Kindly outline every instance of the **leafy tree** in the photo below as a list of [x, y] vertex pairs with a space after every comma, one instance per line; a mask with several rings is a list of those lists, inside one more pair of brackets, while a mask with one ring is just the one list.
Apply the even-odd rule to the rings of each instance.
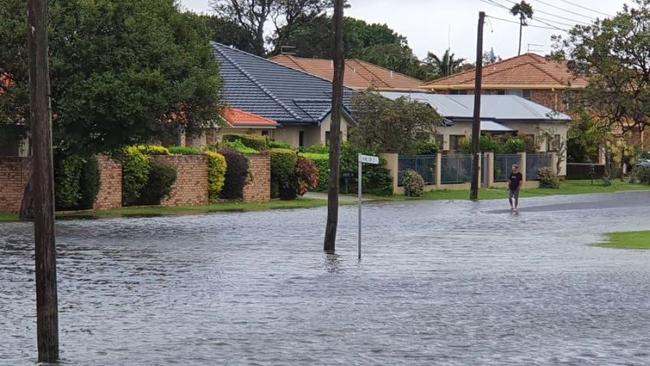
[[521, 47], [523, 26], [527, 26], [527, 20], [533, 18], [533, 9], [531, 5], [526, 2], [522, 0], [520, 3], [516, 3], [510, 10], [512, 15], [519, 17], [520, 23], [519, 38], [519, 42], [518, 55], [522, 54], [521, 53]]
[[[587, 78], [590, 82], [581, 95], [580, 104], [592, 118], [596, 129], [603, 136], [611, 136], [612, 132], [627, 133], [634, 130], [642, 130], [650, 124], [650, 58], [647, 51], [650, 47], [650, 0], [635, 0], [637, 7], [633, 8], [626, 5], [615, 17], [596, 21], [590, 25], [579, 25], [572, 28], [567, 39], [556, 38], [558, 47], [569, 60], [568, 65], [576, 75]], [[607, 168], [611, 165], [611, 138], [604, 138], [606, 152]], [[610, 169], [605, 173], [609, 177]]]
[[205, 31], [208, 35], [210, 40], [218, 42], [223, 44], [235, 46], [238, 49], [251, 53], [255, 52], [254, 46], [254, 41], [251, 34], [244, 28], [235, 22], [214, 15], [190, 13], [193, 16], [197, 18], [197, 25], [200, 24], [205, 27]]
[[574, 119], [569, 127], [567, 143], [567, 158], [568, 162], [587, 163], [596, 162], [598, 157], [598, 148], [603, 141], [597, 128], [598, 126], [587, 112], [583, 110], [578, 114], [578, 118]]
[[[120, 147], [153, 139], [173, 138], [179, 128], [195, 129], [207, 121], [216, 119], [219, 102], [220, 81], [218, 66], [209, 46], [208, 37], [196, 24], [194, 16], [180, 12], [173, 0], [58, 0], [50, 3], [50, 54], [52, 89], [53, 140], [55, 148], [64, 154], [81, 154], [85, 155], [113, 150]], [[26, 40], [25, 2], [21, 0], [4, 0], [0, 10], [0, 36], [2, 41], [1, 68], [0, 72], [10, 76], [12, 85], [0, 99], [0, 121], [13, 125], [29, 121], [28, 82]]]
[[421, 78], [423, 74], [420, 66], [420, 62], [409, 47], [397, 44], [381, 44], [365, 48], [359, 56], [359, 58], [365, 61], [382, 66], [391, 70], [405, 74], [417, 78]]
[[484, 66], [492, 64], [498, 62], [502, 60], [500, 56], [496, 55], [493, 48], [491, 48], [490, 51], [487, 51], [483, 53], [483, 58], [482, 62]]
[[354, 145], [362, 149], [371, 151], [390, 152], [409, 154], [415, 154], [418, 146], [432, 140], [441, 118], [435, 110], [428, 105], [420, 102], [410, 100], [404, 97], [394, 100], [387, 99], [376, 93], [368, 92], [356, 95], [352, 100], [353, 110], [353, 116], [358, 124], [352, 132], [351, 141]]
[[441, 58], [433, 53], [429, 52], [427, 57], [424, 61], [424, 64], [427, 65], [429, 70], [432, 75], [436, 75], [433, 78], [445, 77], [456, 73], [461, 71], [461, 67], [464, 63], [465, 59], [459, 58], [455, 58], [455, 54], [451, 53], [449, 49], [447, 49]]
[[266, 55], [266, 47], [265, 28], [269, 23], [273, 23], [279, 42], [292, 32], [294, 28], [309, 22], [333, 7], [331, 0], [211, 0], [212, 7], [220, 18], [231, 21], [248, 32], [249, 48], [253, 50], [255, 54], [262, 56]]

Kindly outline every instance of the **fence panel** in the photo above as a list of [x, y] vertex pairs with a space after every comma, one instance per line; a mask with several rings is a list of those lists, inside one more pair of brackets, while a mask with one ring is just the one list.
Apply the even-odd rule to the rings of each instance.
[[516, 164], [521, 165], [520, 156], [519, 154], [496, 154], [494, 157], [494, 182], [503, 182], [508, 181], [509, 176], [512, 168], [512, 165]]
[[398, 161], [398, 186], [403, 186], [402, 180], [404, 173], [408, 170], [413, 170], [421, 175], [426, 185], [436, 185], [436, 155], [418, 155], [416, 156], [399, 156]]
[[567, 170], [566, 179], [601, 179], [604, 175], [605, 166], [601, 164], [583, 163], [567, 163]]
[[466, 183], [471, 181], [472, 156], [468, 154], [452, 154], [448, 155], [443, 155], [441, 159], [441, 184], [453, 184]]
[[526, 159], [526, 180], [539, 180], [538, 170], [545, 167], [552, 167], [552, 158], [550, 154], [527, 154]]

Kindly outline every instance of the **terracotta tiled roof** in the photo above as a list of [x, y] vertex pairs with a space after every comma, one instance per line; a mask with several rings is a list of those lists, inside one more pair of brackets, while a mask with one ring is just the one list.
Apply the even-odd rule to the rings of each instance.
[[[588, 82], [582, 78], [576, 78], [569, 70], [565, 62], [547, 59], [543, 56], [532, 53], [528, 53], [523, 55], [500, 61], [483, 67], [483, 74], [482, 89], [551, 89], [584, 88]], [[475, 70], [473, 69], [427, 83], [422, 88], [433, 90], [453, 90], [474, 89], [474, 78]]]
[[[347, 87], [360, 90], [364, 90], [370, 88], [381, 90], [400, 90], [404, 91], [413, 90], [418, 90], [423, 83], [421, 80], [357, 59], [347, 59], [345, 67], [344, 83]], [[288, 67], [321, 77], [331, 81], [333, 78], [333, 61], [325, 59], [304, 58], [287, 55], [280, 55], [269, 58], [270, 60]]]
[[254, 127], [273, 128], [277, 127], [278, 123], [272, 120], [252, 113], [246, 112], [236, 108], [226, 107], [222, 112], [222, 116], [230, 126], [235, 128], [240, 127]]

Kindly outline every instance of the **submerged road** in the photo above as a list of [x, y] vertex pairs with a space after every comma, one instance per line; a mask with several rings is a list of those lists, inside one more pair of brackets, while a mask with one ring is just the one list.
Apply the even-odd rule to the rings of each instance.
[[[337, 254], [328, 256], [321, 251], [326, 209], [319, 209], [224, 214], [197, 216], [58, 222], [60, 324], [62, 358], [69, 365], [434, 365], [650, 365], [650, 251], [618, 250], [594, 246], [609, 231], [650, 230], [650, 192], [523, 199], [519, 215], [509, 214], [507, 201], [463, 202], [426, 201], [365, 205], [364, 259], [356, 261], [356, 206], [342, 207]], [[30, 365], [36, 361], [34, 281], [31, 225], [25, 224], [1, 224], [0, 237], [0, 365]]]

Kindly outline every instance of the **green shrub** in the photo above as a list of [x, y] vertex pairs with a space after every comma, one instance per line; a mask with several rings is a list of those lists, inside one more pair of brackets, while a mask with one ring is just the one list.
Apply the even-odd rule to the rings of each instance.
[[271, 139], [268, 143], [268, 146], [270, 149], [277, 148], [292, 149], [293, 147], [289, 144], [284, 142], [272, 140]]
[[511, 137], [506, 139], [506, 140], [503, 144], [499, 153], [504, 154], [514, 154], [522, 152], [525, 152], [527, 148], [526, 141], [522, 139], [518, 138]]
[[[393, 188], [392, 179], [389, 172], [385, 167], [386, 163], [384, 159], [380, 159], [380, 165], [364, 165], [363, 170], [363, 187], [364, 193], [367, 193], [384, 196], [393, 194]], [[371, 151], [363, 151], [348, 143], [344, 143], [341, 152], [341, 179], [344, 174], [350, 175], [349, 186], [355, 193], [357, 188], [358, 164], [358, 154], [361, 153], [372, 155], [376, 155], [376, 153]]]
[[231, 149], [224, 148], [218, 151], [226, 159], [226, 169], [225, 180], [223, 188], [221, 191], [220, 196], [227, 199], [237, 199], [243, 197], [243, 189], [248, 181], [249, 171], [248, 159], [243, 154]]
[[329, 176], [329, 154], [303, 153], [301, 156], [314, 162], [319, 172], [319, 185], [314, 189], [317, 191], [326, 191], [328, 186]]
[[433, 155], [439, 152], [439, 148], [436, 142], [432, 141], [420, 141], [415, 147], [415, 151], [417, 155]]
[[168, 149], [162, 146], [156, 145], [138, 145], [136, 148], [141, 152], [144, 154], [149, 155], [169, 155], [170, 153]]
[[309, 191], [316, 189], [319, 185], [320, 180], [319, 171], [314, 162], [310, 160], [303, 157], [298, 157], [295, 170], [296, 181], [296, 190], [298, 195], [302, 196]]
[[233, 140], [235, 141], [231, 141], [223, 142], [221, 147], [233, 150], [245, 155], [255, 154], [259, 153], [259, 151], [250, 147], [246, 146], [241, 140]]
[[227, 165], [225, 157], [221, 154], [210, 151], [206, 151], [205, 154], [208, 158], [208, 171], [209, 193], [210, 202], [213, 202], [217, 200], [224, 186], [226, 177]]
[[267, 138], [263, 136], [254, 135], [238, 134], [233, 134], [229, 135], [223, 135], [223, 142], [232, 142], [239, 141], [245, 146], [252, 149], [259, 151], [264, 151], [269, 149], [269, 144]]
[[168, 148], [168, 150], [170, 154], [179, 155], [199, 155], [202, 153], [199, 149], [191, 147], [173, 146]]
[[137, 147], [132, 146], [123, 149], [119, 155], [119, 159], [122, 163], [123, 177], [123, 205], [126, 206], [137, 204], [142, 192], [143, 187], [147, 184], [151, 167], [150, 166], [150, 160], [149, 156], [145, 154]]
[[413, 170], [407, 170], [404, 174], [402, 178], [402, 184], [404, 188], [405, 195], [409, 197], [422, 197], [424, 190], [424, 180], [420, 174]]
[[650, 184], [650, 168], [639, 165], [637, 165], [633, 171], [632, 174], [633, 180], [640, 183], [645, 184]]
[[77, 208], [82, 197], [81, 188], [81, 178], [84, 161], [80, 157], [74, 156], [57, 159], [54, 169], [55, 189], [55, 206], [57, 210], [68, 210]]
[[150, 170], [147, 182], [142, 189], [138, 203], [144, 205], [160, 205], [161, 201], [166, 198], [171, 194], [172, 188], [177, 178], [177, 173], [174, 167], [166, 163], [153, 160], [150, 163]]
[[89, 209], [93, 208], [95, 202], [100, 189], [100, 171], [99, 173], [97, 158], [94, 156], [85, 160], [81, 171], [80, 184], [81, 199], [80, 199], [78, 208], [83, 209]]
[[538, 173], [540, 181], [540, 188], [544, 188], [559, 189], [560, 187], [560, 181], [558, 177], [555, 173], [553, 169], [549, 167], [539, 168]]
[[282, 199], [294, 199], [296, 196], [296, 173], [297, 155], [294, 150], [286, 149], [273, 149], [270, 151], [271, 163], [271, 177], [272, 197], [279, 197]]
[[305, 147], [301, 148], [301, 151], [305, 153], [327, 154], [329, 154], [329, 147], [325, 145], [311, 145], [313, 146]]

